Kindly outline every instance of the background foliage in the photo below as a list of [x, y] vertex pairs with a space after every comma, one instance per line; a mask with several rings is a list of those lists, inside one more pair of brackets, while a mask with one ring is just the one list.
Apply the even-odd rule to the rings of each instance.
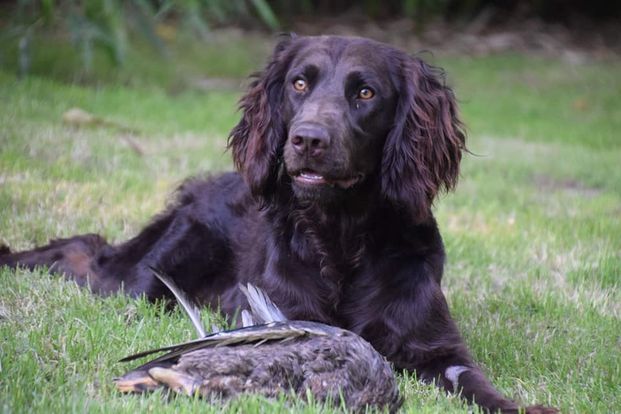
[[296, 20], [338, 15], [361, 16], [372, 19], [406, 18], [414, 21], [419, 30], [434, 19], [467, 22], [484, 15], [487, 23], [502, 23], [514, 18], [537, 17], [548, 21], [569, 22], [579, 16], [607, 20], [620, 16], [621, 2], [573, 0], [532, 0], [522, 1], [500, 0], [311, 0], [292, 1], [288, 0], [32, 0], [17, 0], [0, 3], [1, 41], [7, 45], [12, 43], [17, 53], [0, 56], [8, 60], [17, 55], [20, 73], [27, 74], [30, 68], [33, 33], [38, 32], [52, 32], [56, 35], [60, 34], [78, 50], [84, 71], [90, 72], [95, 64], [94, 47], [103, 50], [110, 61], [117, 65], [123, 64], [130, 48], [136, 41], [145, 41], [161, 55], [167, 55], [166, 42], [178, 31], [207, 40], [213, 27], [228, 25], [261, 28], [272, 31], [283, 30], [295, 30]]

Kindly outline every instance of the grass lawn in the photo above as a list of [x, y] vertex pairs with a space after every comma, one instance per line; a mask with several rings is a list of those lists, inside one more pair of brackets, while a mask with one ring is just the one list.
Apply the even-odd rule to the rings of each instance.
[[[476, 58], [436, 56], [435, 63], [445, 67], [459, 97], [473, 155], [466, 156], [459, 190], [438, 200], [436, 214], [447, 245], [448, 261], [443, 285], [453, 313], [476, 358], [502, 392], [524, 402], [560, 406], [564, 412], [621, 412], [621, 99], [621, 61], [572, 64], [550, 58], [505, 55]], [[231, 169], [230, 156], [224, 152], [227, 133], [238, 119], [235, 108], [239, 90], [198, 91], [188, 86], [187, 78], [172, 70], [173, 61], [129, 66], [118, 76], [99, 82], [76, 83], [54, 64], [49, 67], [51, 77], [42, 77], [47, 59], [33, 64], [33, 76], [19, 81], [8, 66], [0, 70], [0, 241], [16, 249], [28, 248], [54, 237], [98, 231], [112, 241], [121, 241], [132, 235], [162, 208], [174, 187], [187, 175]], [[161, 393], [132, 397], [116, 393], [111, 380], [131, 367], [115, 361], [136, 351], [190, 339], [194, 332], [181, 311], [165, 312], [161, 306], [120, 296], [100, 298], [44, 272], [9, 271], [0, 269], [0, 409], [4, 412], [221, 412], [221, 408], [190, 397], [168, 399]], [[239, 42], [203, 51], [191, 50], [198, 56], [184, 74], [237, 77], [261, 67], [267, 47]], [[415, 413], [468, 412], [460, 401], [404, 375], [400, 382], [406, 400], [403, 411]], [[249, 396], [226, 405], [229, 412], [316, 412], [322, 408], [313, 403], [274, 401]], [[143, 155], [133, 150], [122, 132], [113, 126], [76, 127], [62, 123], [62, 113], [76, 106], [108, 121], [140, 131], [134, 138]]]

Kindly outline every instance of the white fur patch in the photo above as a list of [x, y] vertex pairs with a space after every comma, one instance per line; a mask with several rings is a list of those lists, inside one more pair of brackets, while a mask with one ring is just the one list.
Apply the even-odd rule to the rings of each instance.
[[461, 374], [469, 370], [469, 368], [465, 366], [455, 365], [457, 366], [452, 366], [448, 367], [445, 371], [445, 377], [452, 383], [453, 387], [453, 392], [457, 392], [459, 385], [458, 379]]

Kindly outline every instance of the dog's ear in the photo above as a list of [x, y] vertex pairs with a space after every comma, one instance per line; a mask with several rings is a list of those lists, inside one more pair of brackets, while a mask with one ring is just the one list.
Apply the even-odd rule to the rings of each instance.
[[381, 186], [383, 195], [394, 204], [409, 211], [413, 219], [418, 222], [429, 218], [432, 202], [441, 190], [451, 191], [457, 183], [462, 152], [465, 148], [465, 131], [458, 117], [456, 101], [452, 90], [445, 85], [443, 72], [425, 63], [417, 57], [400, 56], [396, 79], [400, 94], [395, 115], [395, 124], [388, 136], [383, 149], [381, 172]]
[[235, 165], [246, 181], [253, 195], [264, 199], [274, 192], [279, 168], [279, 161], [286, 138], [286, 127], [282, 119], [283, 94], [284, 82], [288, 66], [292, 57], [290, 46], [294, 36], [289, 36], [278, 43], [269, 62], [263, 71], [254, 75], [255, 79], [251, 83], [246, 93], [240, 100], [239, 107], [242, 112], [241, 119], [231, 132], [228, 141], [228, 148], [231, 149]]

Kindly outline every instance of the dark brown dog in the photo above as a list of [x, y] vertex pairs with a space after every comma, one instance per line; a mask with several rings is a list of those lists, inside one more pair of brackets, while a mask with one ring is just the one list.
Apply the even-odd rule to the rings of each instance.
[[[154, 299], [167, 295], [166, 289], [152, 276], [149, 265], [163, 270], [200, 303], [220, 308], [230, 316], [245, 303], [236, 284], [250, 282], [264, 289], [290, 319], [318, 321], [346, 328], [367, 339], [398, 368], [415, 371], [422, 380], [433, 381], [491, 411], [517, 412], [519, 406], [496, 391], [472, 360], [452, 319], [440, 286], [445, 258], [442, 241], [430, 207], [439, 191], [452, 189], [456, 183], [465, 137], [452, 91], [444, 85], [440, 71], [387, 45], [360, 38], [328, 37], [298, 37], [281, 41], [265, 70], [258, 75], [241, 101], [242, 119], [230, 135], [229, 143], [238, 171], [207, 180], [190, 180], [180, 187], [176, 205], [154, 219], [137, 237], [114, 247], [97, 235], [76, 236], [31, 251], [0, 255], [0, 265], [33, 267], [45, 264], [102, 294], [122, 289], [133, 295], [145, 294]], [[537, 406], [526, 408], [529, 413], [548, 413], [556, 410]]]

